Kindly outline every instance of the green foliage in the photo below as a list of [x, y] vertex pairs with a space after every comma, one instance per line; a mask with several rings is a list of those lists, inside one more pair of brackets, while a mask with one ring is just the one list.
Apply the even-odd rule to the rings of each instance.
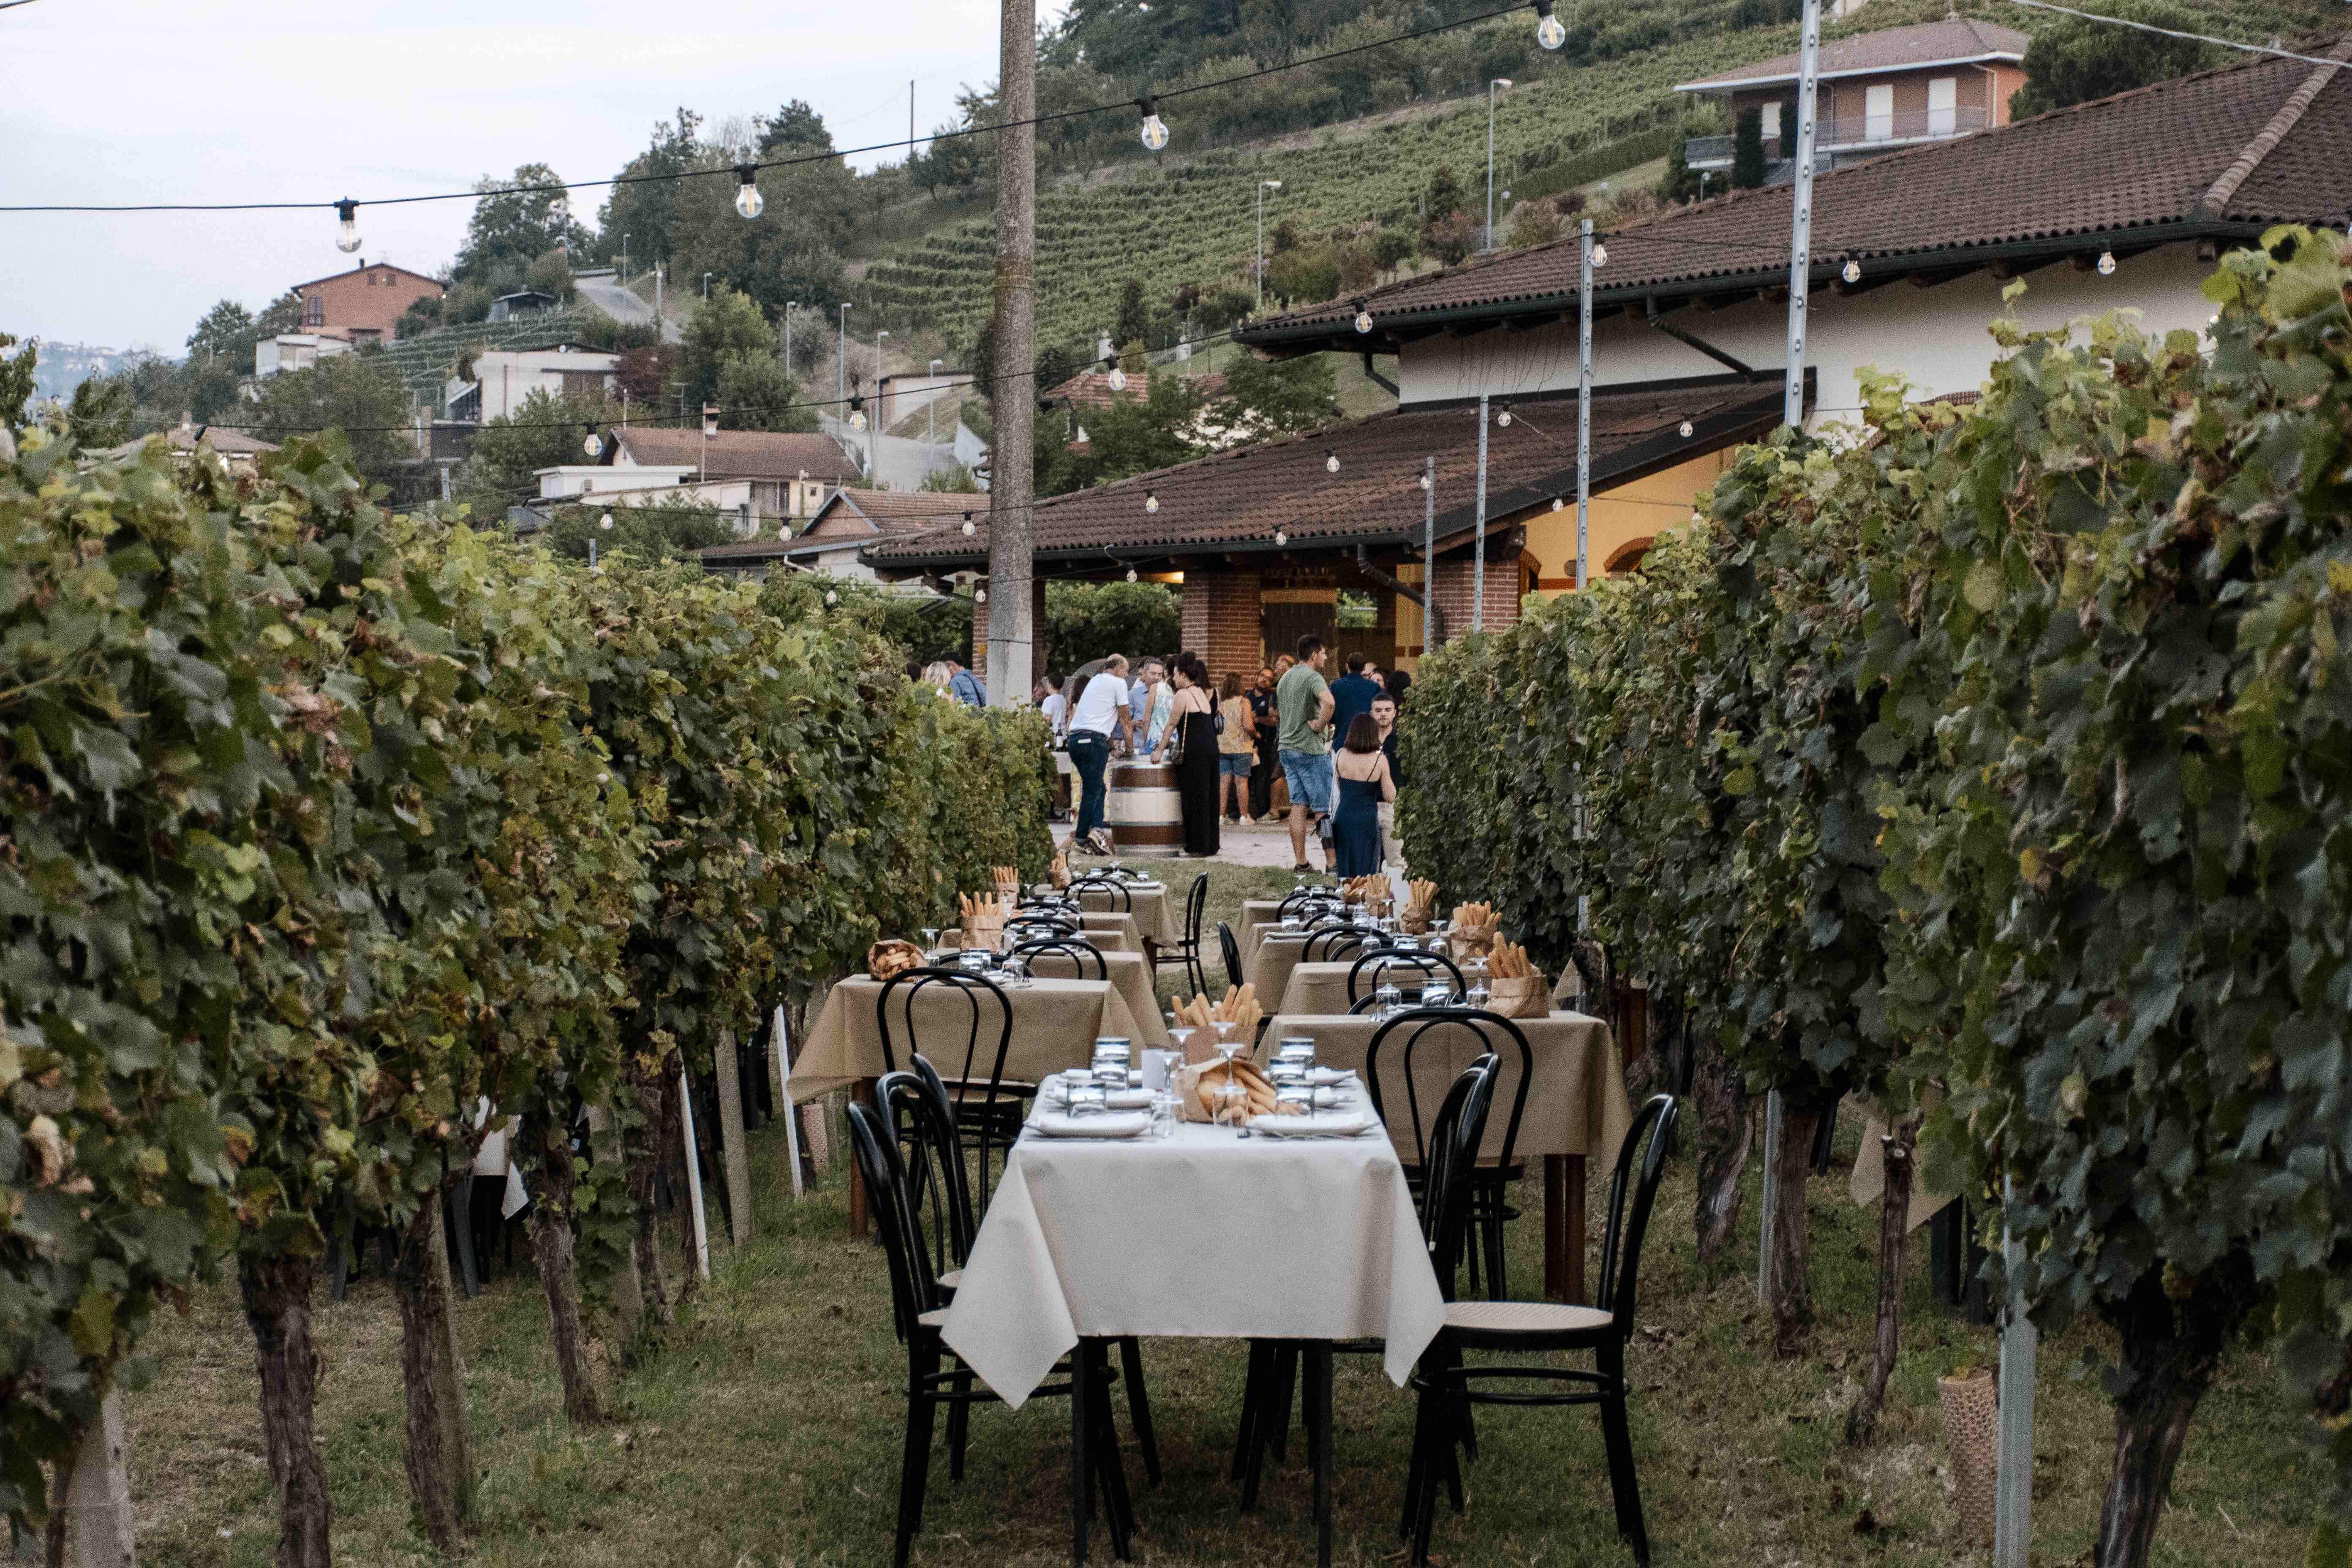
[[1147, 582], [1091, 584], [1056, 581], [1046, 584], [1046, 643], [1054, 668], [1066, 672], [1116, 652], [1131, 657], [1148, 651], [1170, 652], [1178, 648], [1181, 637], [1181, 596], [1166, 584]]
[[715, 283], [710, 298], [702, 303], [686, 328], [680, 347], [679, 370], [686, 383], [686, 395], [689, 408], [698, 410], [704, 402], [718, 399], [721, 369], [731, 355], [766, 355], [772, 361], [776, 334], [757, 300], [727, 285]]
[[0, 429], [15, 430], [25, 419], [25, 406], [33, 395], [37, 358], [37, 342], [27, 342], [12, 357], [4, 352], [18, 343], [17, 338], [0, 332]]
[[[2212, 51], [2197, 42], [2063, 16], [2035, 35], [2022, 64], [2027, 82], [2011, 97], [2011, 116], [2020, 119], [2191, 73], [2210, 64]], [[2170, 6], [2142, 1], [2106, 13], [2180, 31], [2213, 32], [2201, 19]]]
[[722, 429], [812, 432], [819, 428], [815, 409], [797, 405], [801, 391], [774, 353], [755, 350], [730, 353], [721, 361], [715, 389]]
[[1114, 395], [1108, 405], [1083, 409], [1079, 421], [1088, 438], [1088, 450], [1081, 453], [1069, 450], [1067, 427], [1060, 412], [1039, 416], [1036, 426], [1036, 485], [1040, 495], [1057, 494], [1183, 461], [1202, 452], [1198, 426], [1205, 401], [1192, 380], [1164, 372], [1150, 376], [1145, 397], [1127, 393]]
[[1121, 284], [1112, 332], [1113, 340], [1118, 343], [1141, 342], [1149, 334], [1150, 324], [1146, 306], [1143, 282], [1139, 278], [1129, 277]]
[[371, 482], [388, 481], [403, 464], [416, 458], [415, 445], [407, 434], [413, 420], [403, 382], [383, 353], [359, 352], [320, 359], [310, 367], [269, 377], [260, 383], [251, 412], [243, 422], [264, 438], [281, 444], [291, 435], [341, 430], [361, 474]]
[[928, 471], [918, 487], [919, 490], [929, 493], [975, 494], [982, 493], [977, 479], [967, 466], [958, 463]]
[[739, 535], [713, 507], [675, 495], [637, 505], [570, 506], [558, 509], [538, 537], [539, 543], [558, 554], [584, 563], [592, 539], [601, 557], [624, 552], [646, 562], [683, 562], [689, 570], [699, 569], [696, 552], [707, 546], [735, 542]]
[[698, 132], [701, 116], [681, 105], [674, 119], [656, 122], [646, 151], [629, 161], [620, 173], [635, 178], [613, 185], [599, 216], [598, 254], [605, 260], [618, 260], [622, 235], [629, 236], [629, 260], [634, 270], [641, 272], [672, 255], [670, 237], [679, 195], [691, 182], [649, 176], [676, 175], [693, 166], [699, 153]]
[[556, 173], [546, 164], [532, 163], [518, 166], [509, 176], [484, 175], [474, 187], [480, 193], [453, 269], [455, 281], [487, 286], [493, 295], [513, 291], [526, 283], [534, 262], [562, 246], [584, 251], [591, 237], [572, 215]]
[[233, 360], [248, 359], [256, 324], [251, 313], [236, 301], [223, 299], [208, 310], [185, 342], [191, 356], [226, 357]]
[[1338, 413], [1335, 369], [1329, 355], [1313, 355], [1285, 361], [1261, 361], [1251, 355], [1238, 353], [1226, 363], [1224, 392], [1208, 410], [1210, 421], [1226, 431], [1222, 445], [1309, 430], [1328, 423]]
[[835, 151], [831, 135], [822, 118], [804, 100], [790, 99], [775, 114], [762, 120], [758, 150], [762, 158], [796, 156]]
[[64, 416], [70, 437], [86, 451], [117, 447], [129, 438], [136, 395], [128, 375], [87, 378], [76, 386]]
[[510, 414], [493, 418], [478, 430], [466, 459], [454, 477], [452, 490], [457, 500], [472, 507], [478, 526], [502, 528], [507, 508], [539, 495], [538, 469], [583, 462], [583, 438], [589, 428], [604, 428], [620, 411], [604, 397], [551, 394], [543, 388], [533, 388]]
[[1731, 183], [1736, 189], [1751, 189], [1760, 187], [1764, 182], [1767, 167], [1759, 109], [1751, 107], [1738, 111], [1735, 123]]

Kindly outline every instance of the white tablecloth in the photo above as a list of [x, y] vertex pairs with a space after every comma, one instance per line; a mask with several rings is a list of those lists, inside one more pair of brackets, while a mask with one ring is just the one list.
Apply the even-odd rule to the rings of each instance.
[[1443, 1322], [1444, 1306], [1400, 1163], [1387, 1138], [1310, 1139], [1239, 1138], [1233, 1130], [1185, 1122], [1172, 1138], [1087, 1142], [1025, 1134], [1010, 1155], [942, 1328], [945, 1340], [1006, 1403], [1018, 1406], [1081, 1337], [1139, 1335], [1203, 1338], [1385, 1339], [1385, 1370], [1400, 1386]]

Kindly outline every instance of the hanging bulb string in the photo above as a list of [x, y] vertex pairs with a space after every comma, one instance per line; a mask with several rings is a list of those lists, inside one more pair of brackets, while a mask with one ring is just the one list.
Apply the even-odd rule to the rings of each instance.
[[[1017, 127], [1047, 125], [1100, 114], [1135, 112], [1139, 100], [1129, 99], [1028, 117], [942, 131], [933, 134], [820, 153], [700, 169], [637, 174], [617, 174], [601, 179], [508, 185], [480, 189], [356, 200], [359, 206], [389, 206], [457, 200], [473, 201], [490, 196], [612, 188], [625, 185], [723, 176], [747, 167], [756, 171], [788, 168], [872, 153], [908, 150], [941, 141], [988, 135]], [[1232, 87], [1265, 78], [1466, 28], [1523, 12], [1528, 7], [1520, 4], [1207, 82], [1155, 90], [1151, 98], [1159, 102]], [[340, 202], [332, 200], [248, 201], [216, 203], [55, 204], [0, 204], [0, 213], [106, 213], [292, 211], [338, 207]]]

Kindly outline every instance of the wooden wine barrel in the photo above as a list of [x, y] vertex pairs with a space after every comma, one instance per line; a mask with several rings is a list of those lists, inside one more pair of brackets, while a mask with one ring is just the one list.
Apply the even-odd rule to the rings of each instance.
[[1174, 857], [1181, 852], [1183, 838], [1176, 773], [1174, 768], [1140, 761], [1113, 761], [1108, 771], [1106, 816], [1114, 847], [1121, 857]]

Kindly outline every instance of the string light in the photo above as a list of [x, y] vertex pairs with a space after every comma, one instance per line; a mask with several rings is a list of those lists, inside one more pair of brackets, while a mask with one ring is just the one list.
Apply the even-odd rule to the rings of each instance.
[[1327, 447], [1325, 467], [1328, 472], [1337, 474], [1340, 468], [1340, 462], [1335, 451]]
[[1534, 0], [1534, 7], [1538, 16], [1536, 37], [1540, 47], [1548, 51], [1557, 51], [1563, 47], [1567, 35], [1566, 28], [1554, 14], [1553, 0]]
[[355, 200], [344, 199], [335, 203], [339, 216], [339, 232], [336, 243], [338, 250], [347, 253], [356, 252], [362, 241], [355, 220], [359, 204]]
[[1278, 528], [1274, 537], [1274, 542], [1278, 548], [1286, 547], [1287, 542], [1287, 536], [1286, 531]]
[[1121, 364], [1114, 358], [1105, 361], [1108, 370], [1108, 384], [1110, 391], [1115, 393], [1126, 391], [1128, 384], [1128, 378]]
[[2103, 249], [2096, 261], [2096, 270], [2103, 276], [2112, 276], [2116, 268], [2116, 260], [2111, 249]]
[[838, 605], [838, 595], [835, 590], [828, 589], [825, 593], [824, 601], [826, 605], [833, 606]]
[[1564, 499], [1556, 495], [1551, 500], [1549, 510], [1556, 513], [1564, 510]]
[[1149, 150], [1156, 153], [1164, 149], [1170, 141], [1169, 128], [1158, 112], [1154, 95], [1147, 93], [1137, 103], [1142, 113], [1140, 134], [1142, 144]]
[[1433, 489], [1433, 478], [1429, 472], [1425, 471], [1419, 478], [1418, 482], [1421, 489], [1426, 492]]
[[967, 510], [962, 514], [961, 531], [964, 537], [973, 537], [977, 531], [972, 513]]
[[610, 531], [614, 526], [614, 519], [609, 510], [602, 515], [598, 526], [600, 531]]
[[1156, 496], [1156, 491], [1147, 490], [1144, 505], [1144, 509], [1148, 514], [1156, 514], [1160, 510], [1160, 504]]
[[603, 443], [593, 426], [587, 426], [583, 444], [584, 454], [592, 458], [601, 458], [603, 451]]
[[764, 198], [756, 182], [756, 166], [745, 163], [735, 167], [739, 186], [734, 198], [734, 205], [739, 216], [747, 220], [757, 219], [764, 209]]
[[1499, 427], [1508, 428], [1513, 423], [1514, 418], [1509, 399], [1504, 399], [1496, 421]]
[[1606, 266], [1608, 259], [1608, 253], [1605, 242], [1596, 242], [1592, 253], [1592, 263], [1596, 268]]
[[1365, 301], [1360, 300], [1356, 301], [1357, 309], [1354, 318], [1355, 330], [1360, 334], [1368, 334], [1373, 330], [1374, 322]]
[[1125, 579], [1128, 583], [1132, 584], [1138, 581], [1138, 574], [1136, 569], [1131, 565], [1127, 568], [1125, 574]]
[[1679, 425], [1679, 435], [1686, 439], [1694, 435], [1694, 424], [1689, 420], [1685, 419]]
[[985, 604], [988, 600], [988, 591], [983, 585], [975, 588], [974, 600], [976, 604]]
[[1845, 283], [1851, 285], [1859, 282], [1863, 272], [1856, 258], [1848, 258], [1843, 263], [1841, 272], [1841, 277]]

